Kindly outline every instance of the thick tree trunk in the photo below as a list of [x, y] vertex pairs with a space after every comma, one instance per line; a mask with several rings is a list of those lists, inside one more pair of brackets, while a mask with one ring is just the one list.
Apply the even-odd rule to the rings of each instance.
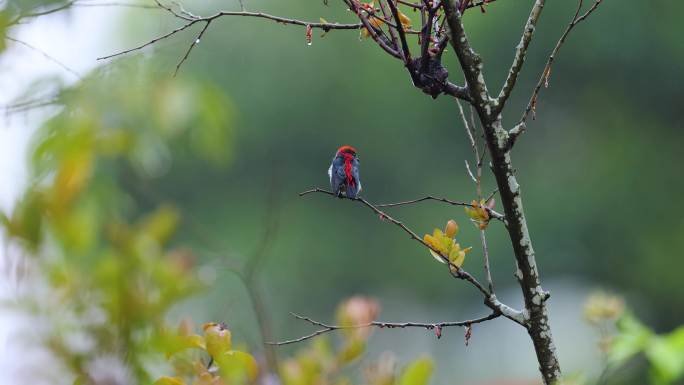
[[545, 384], [549, 385], [558, 383], [561, 373], [556, 351], [552, 338], [545, 301], [549, 298], [549, 293], [542, 289], [536, 263], [535, 256], [524, 213], [520, 188], [512, 165], [508, 143], [508, 135], [501, 125], [501, 116], [491, 117], [481, 113], [480, 117], [485, 128], [485, 134], [491, 156], [492, 170], [495, 176], [505, 213], [508, 232], [511, 240], [518, 268], [516, 274], [524, 296], [525, 306], [526, 326], [535, 348], [540, 370]]

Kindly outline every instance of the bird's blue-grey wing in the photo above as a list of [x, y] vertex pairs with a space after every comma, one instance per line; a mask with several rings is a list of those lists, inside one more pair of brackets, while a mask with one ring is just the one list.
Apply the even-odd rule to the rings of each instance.
[[356, 183], [356, 192], [357, 194], [361, 192], [362, 188], [359, 169], [360, 169], [360, 161], [356, 157], [352, 162], [352, 175]]
[[353, 179], [353, 183], [349, 186], [347, 186], [347, 196], [350, 198], [355, 199], [361, 190], [361, 186], [359, 174], [359, 160], [355, 158], [351, 162], [351, 174]]
[[339, 195], [340, 188], [343, 183], [345, 179], [344, 168], [344, 164], [343, 160], [339, 157], [334, 157], [333, 161], [329, 170], [330, 181], [332, 192]]

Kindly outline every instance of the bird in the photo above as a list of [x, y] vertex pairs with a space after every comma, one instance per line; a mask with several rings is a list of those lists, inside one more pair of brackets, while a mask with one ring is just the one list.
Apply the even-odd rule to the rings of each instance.
[[347, 145], [343, 145], [337, 150], [330, 166], [328, 173], [333, 194], [340, 198], [346, 197], [352, 199], [356, 199], [362, 188], [359, 173], [359, 168], [360, 162], [355, 148]]

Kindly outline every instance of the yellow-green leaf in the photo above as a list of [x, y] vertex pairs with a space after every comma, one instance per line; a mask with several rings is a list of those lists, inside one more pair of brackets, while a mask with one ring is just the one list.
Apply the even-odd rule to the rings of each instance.
[[8, 19], [5, 12], [4, 11], [0, 11], [0, 54], [6, 48], [5, 35], [5, 31], [7, 27], [7, 23]]
[[338, 360], [342, 365], [347, 364], [353, 361], [362, 355], [365, 350], [366, 345], [364, 341], [359, 339], [354, 339], [349, 342], [339, 354], [338, 356]]
[[411, 19], [404, 14], [400, 11], [398, 11], [398, 13], [399, 19], [404, 29], [407, 30], [411, 28], [412, 24]]
[[427, 385], [434, 369], [434, 365], [433, 361], [427, 358], [421, 358], [410, 364], [403, 372], [399, 380], [399, 385]]
[[255, 358], [248, 353], [232, 350], [213, 357], [214, 358], [219, 367], [221, 375], [226, 381], [227, 383], [236, 384], [244, 383], [253, 381], [256, 377], [258, 372], [258, 367]]
[[203, 326], [205, 333], [204, 338], [207, 352], [215, 359], [227, 352], [230, 351], [232, 344], [230, 331], [222, 325], [217, 323], [208, 323]]
[[[369, 24], [375, 28], [381, 28], [385, 23], [381, 20], [378, 18], [374, 17], [370, 17], [368, 21], [369, 21]], [[361, 38], [367, 38], [371, 36], [371, 34], [365, 27], [360, 30]]]
[[170, 205], [163, 205], [150, 215], [145, 218], [142, 223], [139, 230], [156, 241], [161, 244], [165, 243], [173, 234], [180, 219], [178, 211]]
[[169, 377], [163, 376], [154, 382], [154, 385], [185, 385], [185, 383], [181, 378], [175, 377]]

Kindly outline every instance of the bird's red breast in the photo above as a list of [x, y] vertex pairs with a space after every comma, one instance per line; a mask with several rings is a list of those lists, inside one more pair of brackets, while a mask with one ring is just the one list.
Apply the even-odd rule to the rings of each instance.
[[356, 155], [356, 150], [353, 146], [345, 145], [340, 147], [337, 151], [337, 155], [341, 155], [344, 159], [344, 170], [347, 182], [350, 186], [354, 186], [355, 184], [354, 178], [352, 174], [352, 161]]

